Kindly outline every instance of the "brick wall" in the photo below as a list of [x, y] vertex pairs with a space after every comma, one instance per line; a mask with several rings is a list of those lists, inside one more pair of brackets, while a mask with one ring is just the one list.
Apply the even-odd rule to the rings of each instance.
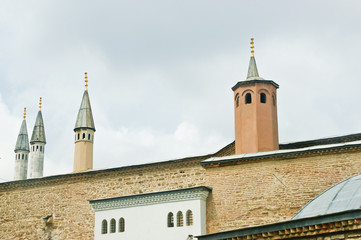
[[[207, 232], [211, 233], [256, 224], [270, 223], [288, 219], [310, 200], [335, 183], [361, 172], [361, 150], [323, 155], [322, 151], [313, 156], [284, 159], [254, 160], [230, 166], [202, 168], [199, 163], [211, 155], [136, 167], [128, 167], [109, 170], [34, 179], [0, 184], [0, 239], [93, 239], [94, 212], [87, 200], [106, 198], [200, 186], [209, 186], [213, 189], [207, 201]], [[55, 214], [54, 224], [46, 226], [41, 219], [51, 213]]]
[[307, 157], [302, 157], [291, 159], [271, 159], [259, 161], [254, 160], [230, 166], [218, 167], [210, 167], [206, 169], [206, 184], [214, 189], [207, 201], [207, 232], [210, 233], [253, 225], [277, 222], [283, 220], [289, 219], [309, 201], [334, 184], [351, 176], [361, 173], [361, 153], [358, 149], [358, 152], [330, 154]]
[[[41, 180], [29, 180], [12, 183], [0, 184], [0, 239], [62, 239], [93, 239], [94, 213], [88, 200], [114, 197], [143, 193], [161, 191], [205, 185], [204, 170], [199, 163], [203, 158], [194, 158], [175, 162], [145, 166], [141, 168], [124, 168], [112, 171], [103, 171], [92, 173], [71, 175], [46, 178]], [[56, 214], [54, 223], [46, 226], [42, 218], [52, 213]]]

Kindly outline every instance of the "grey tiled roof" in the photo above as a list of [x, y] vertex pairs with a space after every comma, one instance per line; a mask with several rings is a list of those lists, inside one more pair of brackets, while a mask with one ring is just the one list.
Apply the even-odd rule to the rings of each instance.
[[95, 131], [95, 127], [93, 118], [92, 113], [89, 97], [88, 90], [84, 91], [84, 92], [80, 108], [78, 114], [74, 130], [75, 132], [77, 129], [81, 129], [83, 128], [87, 129], [91, 129]]
[[30, 150], [29, 145], [28, 135], [27, 130], [26, 120], [23, 120], [22, 123], [19, 134], [17, 140], [15, 148], [15, 151], [20, 150], [28, 151]]
[[361, 174], [360, 174], [340, 182], [326, 190], [303, 207], [292, 219], [298, 219], [302, 218], [328, 214], [334, 213], [361, 208]]
[[45, 143], [46, 143], [46, 139], [45, 134], [44, 125], [41, 111], [39, 111], [37, 115], [37, 116], [33, 130], [31, 139], [30, 143], [40, 142]]

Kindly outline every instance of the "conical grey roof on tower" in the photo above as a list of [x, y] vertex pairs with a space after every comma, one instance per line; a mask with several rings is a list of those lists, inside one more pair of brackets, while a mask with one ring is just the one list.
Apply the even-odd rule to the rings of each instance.
[[39, 110], [36, 119], [35, 124], [33, 130], [31, 139], [30, 143], [40, 142], [45, 143], [46, 143], [46, 140], [44, 126], [42, 114], [41, 110]]
[[18, 135], [18, 136], [15, 148], [15, 152], [19, 150], [27, 151], [29, 152], [30, 150], [28, 137], [26, 119], [26, 109], [24, 109], [24, 119], [23, 119], [19, 134]]
[[86, 75], [86, 88], [83, 95], [82, 101], [80, 107], [75, 125], [74, 130], [75, 131], [79, 129], [91, 129], [95, 131], [95, 127], [92, 113], [89, 96], [87, 88], [87, 73]]
[[257, 68], [256, 61], [254, 55], [254, 42], [252, 37], [251, 40], [251, 54], [249, 66], [248, 70], [247, 79], [245, 80], [264, 80], [263, 78], [259, 77], [258, 69]]

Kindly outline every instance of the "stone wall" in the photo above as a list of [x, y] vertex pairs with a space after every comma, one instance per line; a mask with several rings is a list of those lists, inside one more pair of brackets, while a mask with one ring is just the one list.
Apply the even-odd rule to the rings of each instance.
[[[0, 239], [93, 239], [94, 223], [94, 213], [88, 200], [98, 199], [178, 189], [199, 186], [208, 186], [212, 188], [212, 192], [209, 196], [207, 202], [207, 233], [238, 228], [255, 224], [263, 224], [288, 219], [310, 200], [335, 183], [361, 172], [361, 146], [360, 148], [334, 151], [323, 150], [311, 155], [285, 156], [266, 159], [254, 159], [247, 162], [238, 162], [228, 166], [201, 166], [200, 162], [215, 155], [203, 156], [159, 163], [57, 176], [3, 183], [0, 184]], [[54, 224], [45, 225], [42, 218], [50, 214], [55, 214]], [[233, 151], [231, 146], [216, 154], [221, 155]]]
[[[198, 163], [208, 157], [196, 157], [182, 160], [136, 167], [122, 168], [109, 170], [59, 176], [5, 183], [0, 184], [0, 239], [53, 239], [83, 239], [93, 239], [94, 219], [94, 213], [88, 200], [115, 197], [143, 193], [170, 190], [205, 185], [204, 170]], [[54, 223], [46, 225], [41, 218], [51, 214], [55, 214]]]
[[206, 166], [206, 185], [212, 187], [212, 192], [208, 198], [207, 205], [207, 233], [213, 233], [222, 230], [228, 230], [252, 225], [256, 225], [277, 222], [283, 220], [289, 219], [309, 201], [331, 186], [342, 180], [357, 174], [361, 173], [361, 153], [359, 148], [346, 152], [338, 151], [330, 153], [326, 151], [321, 151], [310, 156], [300, 156], [289, 158], [291, 156], [285, 156], [273, 159], [255, 160], [234, 163], [227, 166]]

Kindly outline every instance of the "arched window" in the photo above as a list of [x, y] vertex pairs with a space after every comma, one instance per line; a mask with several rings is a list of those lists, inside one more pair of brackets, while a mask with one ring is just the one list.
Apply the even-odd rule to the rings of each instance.
[[42, 146], [40, 146], [40, 152], [42, 152]]
[[266, 94], [265, 93], [261, 93], [260, 96], [260, 102], [262, 103], [266, 103]]
[[39, 147], [40, 146], [36, 145], [36, 151], [38, 151]]
[[170, 227], [174, 227], [174, 217], [172, 212], [170, 212], [168, 213], [167, 222], [167, 226]]
[[111, 219], [110, 222], [110, 233], [115, 233], [116, 229], [116, 223], [115, 219]]
[[177, 214], [177, 227], [179, 227], [183, 226], [183, 215], [181, 211], [180, 210]]
[[119, 231], [120, 232], [124, 232], [125, 230], [125, 222], [124, 218], [120, 218], [119, 221], [119, 229], [118, 227]]
[[78, 132], [77, 137], [78, 141], [80, 138], [80, 134]]
[[193, 225], [193, 214], [191, 210], [188, 210], [186, 213], [186, 225], [189, 226]]
[[88, 140], [90, 140], [90, 134], [88, 134]]
[[104, 234], [108, 233], [107, 232], [107, 221], [105, 220], [103, 220], [102, 223], [101, 233]]
[[82, 138], [85, 139], [85, 133], [83, 133]]
[[24, 154], [22, 154], [22, 159], [24, 159]]
[[248, 104], [252, 103], [252, 98], [251, 93], [247, 93], [245, 96], [245, 103]]
[[237, 108], [239, 105], [239, 94], [237, 93], [235, 97], [235, 104]]

